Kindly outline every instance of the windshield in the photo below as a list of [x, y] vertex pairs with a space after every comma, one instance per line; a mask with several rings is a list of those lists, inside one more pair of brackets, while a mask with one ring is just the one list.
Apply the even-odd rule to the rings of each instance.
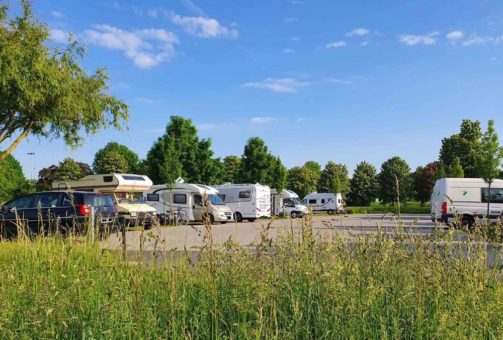
[[291, 199], [291, 200], [294, 205], [300, 205], [302, 204], [300, 200], [298, 198], [295, 198]]
[[225, 204], [219, 196], [212, 194], [211, 193], [208, 197], [212, 205], [225, 205]]
[[133, 203], [144, 203], [144, 199], [141, 193], [134, 193], [118, 192], [114, 194], [116, 198], [118, 203], [132, 204]]

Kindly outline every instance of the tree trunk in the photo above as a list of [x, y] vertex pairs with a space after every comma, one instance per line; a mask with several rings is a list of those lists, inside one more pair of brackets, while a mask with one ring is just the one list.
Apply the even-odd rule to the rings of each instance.
[[8, 148], [0, 153], [0, 162], [4, 160], [8, 155], [12, 153], [12, 152], [23, 139], [28, 135], [33, 124], [33, 121], [30, 121], [27, 125], [24, 130]]

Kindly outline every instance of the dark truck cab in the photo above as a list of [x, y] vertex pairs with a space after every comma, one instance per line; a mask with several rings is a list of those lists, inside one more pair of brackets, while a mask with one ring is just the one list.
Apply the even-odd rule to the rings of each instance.
[[92, 211], [94, 211], [94, 220], [96, 225], [103, 229], [107, 227], [113, 227], [116, 219], [116, 209], [112, 198], [98, 193], [73, 191], [52, 191], [48, 192], [40, 192], [19, 197], [4, 203], [0, 208], [0, 235], [4, 238], [16, 237], [20, 228], [30, 235], [42, 233], [46, 234], [58, 232], [65, 233], [82, 233], [87, 229], [92, 218]]

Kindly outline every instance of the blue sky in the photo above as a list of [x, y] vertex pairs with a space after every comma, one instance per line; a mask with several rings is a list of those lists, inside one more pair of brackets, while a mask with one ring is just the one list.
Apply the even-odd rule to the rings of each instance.
[[[247, 139], [259, 135], [289, 168], [312, 159], [323, 164], [329, 160], [347, 164], [351, 171], [363, 159], [378, 167], [388, 158], [397, 155], [405, 159], [412, 168], [436, 159], [442, 138], [456, 132], [463, 118], [481, 120], [485, 129], [487, 119], [495, 119], [498, 133], [503, 140], [503, 2], [495, 0], [390, 1], [330, 0], [212, 1], [204, 0], [141, 1], [88, 1], [34, 0], [35, 13], [52, 29], [52, 45], [62, 44], [70, 31], [88, 48], [83, 64], [90, 72], [101, 66], [108, 69], [112, 93], [126, 102], [130, 108], [129, 130], [124, 132], [108, 130], [87, 138], [80, 149], [71, 150], [60, 141], [39, 140], [33, 137], [21, 144], [14, 154], [22, 163], [28, 176], [45, 166], [61, 161], [66, 155], [91, 164], [97, 149], [112, 140], [125, 144], [143, 157], [156, 139], [162, 134], [171, 114], [192, 118], [201, 136], [211, 138], [216, 156], [241, 155]], [[14, 11], [20, 10], [16, 2], [10, 1]]]

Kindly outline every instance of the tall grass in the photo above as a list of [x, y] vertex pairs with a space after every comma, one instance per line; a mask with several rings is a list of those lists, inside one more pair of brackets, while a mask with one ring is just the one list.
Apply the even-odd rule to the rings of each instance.
[[381, 231], [371, 235], [321, 240], [315, 236], [308, 219], [297, 235], [287, 234], [274, 241], [269, 238], [267, 227], [262, 232], [262, 241], [251, 251], [229, 241], [223, 248], [216, 248], [208, 236], [196, 263], [192, 263], [188, 254], [165, 261], [123, 261], [120, 253], [101, 249], [99, 245], [82, 240], [51, 237], [0, 243], [0, 338], [310, 338], [499, 338], [503, 333], [503, 285], [500, 267], [487, 265], [488, 252], [485, 243], [471, 240], [455, 243], [452, 231], [430, 237], [419, 236], [406, 230], [400, 230], [392, 237]]
[[377, 203], [373, 203], [369, 206], [348, 206], [346, 209], [348, 213], [357, 214], [376, 214], [393, 213], [395, 214], [399, 212], [405, 214], [430, 214], [430, 208], [429, 204], [422, 205], [418, 202], [413, 201], [406, 204], [402, 204], [399, 209], [397, 205], [384, 204]]

